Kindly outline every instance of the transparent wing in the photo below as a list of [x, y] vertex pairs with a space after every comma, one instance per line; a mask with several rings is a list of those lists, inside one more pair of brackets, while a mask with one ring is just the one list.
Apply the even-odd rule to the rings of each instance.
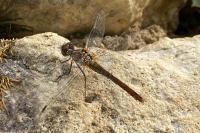
[[69, 77], [71, 78], [68, 78], [67, 82], [64, 84], [66, 84], [63, 88], [59, 89], [59, 90], [55, 95], [50, 98], [42, 109], [41, 112], [42, 114], [46, 109], [46, 108], [55, 102], [57, 97], [58, 97], [62, 94], [63, 94], [65, 90], [66, 92], [66, 89], [70, 88], [74, 79], [76, 79], [76, 77], [80, 75], [80, 74], [79, 70], [77, 70]]
[[101, 46], [101, 42], [103, 38], [105, 30], [105, 12], [102, 10], [101, 10], [97, 13], [95, 22], [93, 27], [86, 41], [86, 45], [84, 46], [87, 48], [93, 46], [97, 47]]

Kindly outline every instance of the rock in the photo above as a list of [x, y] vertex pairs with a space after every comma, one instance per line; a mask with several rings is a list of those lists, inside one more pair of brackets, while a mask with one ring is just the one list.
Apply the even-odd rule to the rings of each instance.
[[[61, 63], [67, 58], [61, 57], [60, 48], [64, 43], [68, 42], [68, 40], [53, 33], [43, 33], [16, 40], [14, 48], [12, 46], [13, 55], [10, 59], [22, 61], [32, 73], [32, 78], [24, 80], [22, 84], [15, 85], [5, 98], [9, 117], [5, 112], [1, 112], [0, 123], [0, 128], [1, 132], [21, 131], [54, 132], [199, 132], [200, 100], [199, 98], [200, 92], [199, 86], [200, 82], [200, 45], [200, 36], [196, 36], [191, 38], [174, 39], [166, 38], [138, 50], [130, 51], [116, 52], [103, 49], [91, 48], [91, 52], [95, 52], [97, 56], [96, 61], [140, 94], [146, 100], [143, 104], [136, 101], [119, 87], [105, 77], [94, 72], [86, 67], [85, 72], [87, 76], [87, 102], [84, 101], [84, 83], [82, 75], [74, 65], [72, 71], [69, 75], [65, 74], [69, 67], [69, 63]], [[50, 100], [52, 96], [54, 100]], [[62, 90], [63, 93], [58, 93]], [[45, 110], [45, 105], [48, 105]]]
[[188, 1], [186, 0], [177, 0], [172, 2], [172, 0], [170, 2], [165, 0], [162, 0], [158, 2], [157, 0], [150, 0], [143, 12], [143, 16], [142, 27], [148, 27], [152, 25], [153, 24], [159, 25], [169, 34], [173, 34], [173, 33], [176, 29], [179, 22], [178, 19], [178, 17], [180, 9], [184, 7], [184, 4]]
[[0, 75], [2, 76], [6, 76], [11, 78], [15, 78], [17, 80], [21, 80], [26, 77], [28, 76], [31, 77], [31, 75], [28, 75], [31, 73], [28, 71], [26, 71], [26, 66], [24, 66], [22, 62], [16, 61], [11, 60], [13, 59], [7, 59], [7, 60], [2, 62], [1, 64], [0, 62]]
[[65, 1], [49, 0], [34, 0], [30, 1], [26, 0], [17, 1], [7, 0], [0, 0], [0, 9], [1, 13], [0, 18], [0, 24], [3, 36], [11, 36], [20, 37], [25, 35], [29, 35], [49, 31], [58, 33], [61, 35], [69, 35], [77, 33], [88, 33], [92, 26], [94, 22], [95, 17], [98, 10], [104, 9], [107, 14], [106, 21], [106, 34], [118, 34], [125, 30], [131, 25], [135, 25], [135, 23], [138, 23], [144, 28], [148, 27], [154, 24], [158, 24], [159, 25], [169, 32], [172, 32], [177, 25], [178, 21], [178, 13], [180, 9], [184, 4], [186, 0], [182, 0], [170, 1], [162, 0], [158, 2], [154, 0], [126, 0], [128, 1], [120, 0], [114, 0], [110, 1], [102, 0], [95, 1], [85, 0], [69, 0]]
[[151, 26], [146, 28], [142, 30], [138, 29], [128, 28], [130, 29], [122, 34], [123, 35], [117, 36], [106, 36], [103, 41], [103, 43], [107, 49], [116, 50], [114, 51], [127, 50], [131, 50], [140, 48], [157, 41], [162, 38], [167, 36], [167, 34], [164, 29], [157, 25], [153, 25]]

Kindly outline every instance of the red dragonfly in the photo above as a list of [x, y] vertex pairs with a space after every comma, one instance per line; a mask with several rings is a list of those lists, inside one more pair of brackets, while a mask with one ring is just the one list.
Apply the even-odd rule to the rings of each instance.
[[[118, 78], [113, 75], [108, 71], [105, 69], [98, 63], [94, 60], [94, 54], [89, 52], [89, 46], [97, 46], [101, 45], [101, 42], [103, 38], [105, 30], [105, 18], [106, 16], [104, 11], [102, 10], [101, 10], [97, 13], [96, 20], [87, 40], [84, 48], [75, 49], [73, 42], [69, 42], [65, 44], [61, 47], [61, 52], [63, 56], [69, 56], [69, 59], [66, 61], [71, 61], [70, 69], [69, 73], [71, 71], [72, 65], [74, 61], [75, 63], [82, 73], [84, 77], [85, 81], [85, 90], [86, 88], [86, 76], [81, 66], [83, 65], [87, 66], [94, 71], [106, 77], [112, 81], [119, 86], [136, 100], [142, 102], [144, 101], [142, 97], [127, 85]], [[85, 97], [86, 95], [86, 89], [85, 91]]]

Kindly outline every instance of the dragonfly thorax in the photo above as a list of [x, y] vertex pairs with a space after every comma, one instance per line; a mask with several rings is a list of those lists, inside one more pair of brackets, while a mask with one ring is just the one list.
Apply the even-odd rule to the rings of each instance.
[[91, 55], [88, 51], [87, 49], [82, 49], [82, 59], [84, 63], [85, 64], [89, 64], [92, 60], [93, 62], [93, 57]]
[[67, 43], [63, 45], [62, 44], [61, 51], [62, 55], [65, 56], [71, 56], [73, 53], [74, 49], [74, 45], [70, 42]]

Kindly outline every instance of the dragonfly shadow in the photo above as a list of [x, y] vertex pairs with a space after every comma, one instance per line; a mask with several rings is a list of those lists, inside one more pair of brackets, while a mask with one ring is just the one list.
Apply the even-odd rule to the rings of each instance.
[[89, 103], [93, 103], [92, 102], [101, 100], [101, 99], [100, 95], [99, 95], [95, 93], [91, 93], [87, 95], [85, 99], [85, 102]]

